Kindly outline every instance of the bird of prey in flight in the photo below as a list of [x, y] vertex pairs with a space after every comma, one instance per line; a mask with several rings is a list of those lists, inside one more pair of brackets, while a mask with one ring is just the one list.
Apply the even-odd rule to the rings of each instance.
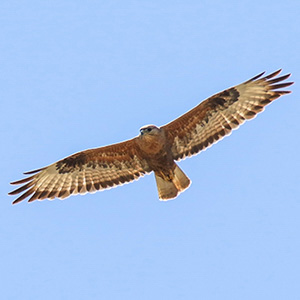
[[126, 141], [111, 145], [79, 152], [58, 161], [44, 168], [24, 173], [30, 177], [10, 183], [12, 184], [24, 184], [8, 194], [13, 195], [22, 193], [12, 204], [18, 203], [30, 196], [29, 201], [58, 198], [63, 199], [72, 195], [90, 193], [127, 183], [153, 171], [155, 175], [159, 199], [168, 200], [177, 197], [179, 193], [188, 188], [191, 182], [190, 180], [175, 162], [198, 153], [220, 140], [247, 120], [251, 119], [264, 110], [265, 106], [281, 96], [291, 92], [280, 89], [290, 86], [293, 82], [284, 82], [291, 74], [277, 77], [281, 69], [264, 77], [262, 73], [245, 82], [225, 90], [210, 97], [183, 115], [171, 122], [163, 126], [148, 125], [141, 128], [138, 136]]

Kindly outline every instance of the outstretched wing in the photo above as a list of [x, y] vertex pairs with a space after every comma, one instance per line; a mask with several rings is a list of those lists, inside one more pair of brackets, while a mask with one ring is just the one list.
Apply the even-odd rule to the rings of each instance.
[[283, 91], [278, 89], [289, 86], [294, 83], [290, 82], [280, 83], [288, 78], [290, 74], [275, 78], [281, 71], [281, 69], [267, 76], [261, 77], [264, 73], [262, 73], [243, 83], [223, 91], [207, 99], [185, 114], [168, 124], [162, 127], [165, 131], [171, 147], [174, 159], [179, 160], [195, 154], [208, 147], [230, 133], [233, 129], [237, 129], [245, 120], [252, 119], [258, 113], [263, 111], [265, 106], [282, 95], [289, 93], [291, 91]]
[[13, 195], [25, 192], [12, 203], [15, 204], [32, 195], [28, 202], [36, 200], [51, 199], [58, 198], [63, 199], [71, 195], [79, 194], [84, 194], [88, 192], [95, 192], [98, 190], [110, 188], [137, 179], [144, 174], [150, 171], [149, 167], [144, 159], [141, 158], [137, 150], [136, 143], [136, 138], [124, 142], [104, 147], [84, 151], [76, 153], [44, 168], [23, 174], [36, 174], [10, 184], [26, 184], [8, 194]]

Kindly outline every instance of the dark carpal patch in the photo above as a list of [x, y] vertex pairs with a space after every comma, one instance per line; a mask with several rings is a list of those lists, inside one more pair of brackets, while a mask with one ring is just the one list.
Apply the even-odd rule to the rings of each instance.
[[237, 89], [236, 88], [232, 88], [228, 90], [230, 95], [229, 95], [231, 98], [229, 102], [231, 104], [237, 101], [240, 95]]
[[[200, 125], [203, 127], [208, 123], [212, 115], [213, 115], [219, 111], [217, 110], [224, 110], [237, 101], [239, 96], [239, 92], [234, 88], [231, 88], [231, 89], [223, 91], [212, 98], [209, 104], [210, 109], [207, 110], [205, 115]], [[230, 129], [232, 128], [227, 128]]]
[[83, 154], [80, 153], [64, 159], [56, 163], [56, 169], [60, 175], [61, 174], [68, 173], [77, 170], [81, 171], [84, 164], [85, 166], [86, 162], [86, 156]]
[[239, 92], [234, 88], [232, 88], [219, 93], [218, 96], [215, 98], [214, 99], [215, 103], [222, 107], [226, 108], [231, 105], [238, 100], [239, 96]]
[[214, 99], [214, 101], [217, 105], [221, 106], [225, 106], [223, 105], [227, 102], [226, 101], [224, 98], [218, 97]]
[[[176, 166], [174, 161], [195, 154], [216, 142], [236, 128], [246, 120], [252, 119], [257, 113], [262, 111], [266, 105], [283, 95], [290, 93], [291, 91], [277, 90], [291, 85], [293, 82], [282, 82], [290, 76], [290, 74], [277, 77], [281, 70], [280, 70], [261, 78], [262, 73], [239, 85], [218, 93], [208, 98], [194, 108], [175, 120], [159, 128], [152, 126], [143, 127], [145, 141], [140, 136], [120, 143], [76, 153], [44, 168], [24, 173], [31, 176], [11, 183], [23, 185], [8, 194], [13, 195], [22, 193], [13, 203], [17, 203], [30, 196], [29, 201], [59, 198], [64, 198], [73, 194], [84, 193], [112, 187], [138, 178], [142, 175], [154, 171], [157, 180], [157, 184], [160, 200], [172, 199], [189, 186], [190, 181], [181, 170], [181, 175], [177, 177]], [[174, 180], [174, 174], [178, 179], [171, 184], [161, 183], [165, 181], [170, 181]], [[150, 133], [154, 128], [158, 129], [152, 134], [145, 134]]]

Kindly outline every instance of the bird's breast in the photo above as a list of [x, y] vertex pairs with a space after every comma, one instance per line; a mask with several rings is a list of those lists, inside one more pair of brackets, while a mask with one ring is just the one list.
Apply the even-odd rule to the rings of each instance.
[[145, 153], [149, 155], [152, 155], [157, 154], [165, 149], [165, 143], [163, 137], [159, 136], [153, 136], [150, 135], [146, 136], [142, 136], [138, 141], [138, 145], [141, 150]]
[[160, 170], [164, 172], [164, 169], [169, 170], [174, 163], [170, 148], [167, 143], [164, 135], [158, 136], [160, 135], [150, 135], [148, 136], [143, 136], [138, 139], [138, 146], [140, 150], [141, 157], [146, 160], [151, 170], [156, 171]]

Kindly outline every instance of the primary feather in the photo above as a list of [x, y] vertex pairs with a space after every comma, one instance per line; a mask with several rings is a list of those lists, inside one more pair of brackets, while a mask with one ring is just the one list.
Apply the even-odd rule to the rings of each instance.
[[232, 87], [210, 97], [188, 112], [170, 123], [159, 128], [154, 125], [148, 125], [141, 128], [141, 134], [137, 137], [124, 142], [104, 147], [82, 151], [65, 158], [47, 167], [25, 173], [28, 177], [11, 184], [24, 184], [8, 194], [13, 195], [21, 194], [13, 203], [17, 203], [30, 196], [29, 201], [58, 198], [63, 199], [71, 195], [83, 194], [113, 187], [130, 182], [154, 170], [160, 199], [165, 200], [174, 198], [189, 186], [190, 180], [179, 168], [174, 161], [196, 154], [210, 146], [225, 136], [230, 134], [232, 130], [237, 128], [247, 120], [251, 119], [264, 110], [265, 106], [281, 96], [291, 92], [279, 89], [292, 85], [292, 82], [284, 82], [291, 74], [275, 77], [282, 71], [280, 70], [262, 78], [264, 72], [241, 84]]

